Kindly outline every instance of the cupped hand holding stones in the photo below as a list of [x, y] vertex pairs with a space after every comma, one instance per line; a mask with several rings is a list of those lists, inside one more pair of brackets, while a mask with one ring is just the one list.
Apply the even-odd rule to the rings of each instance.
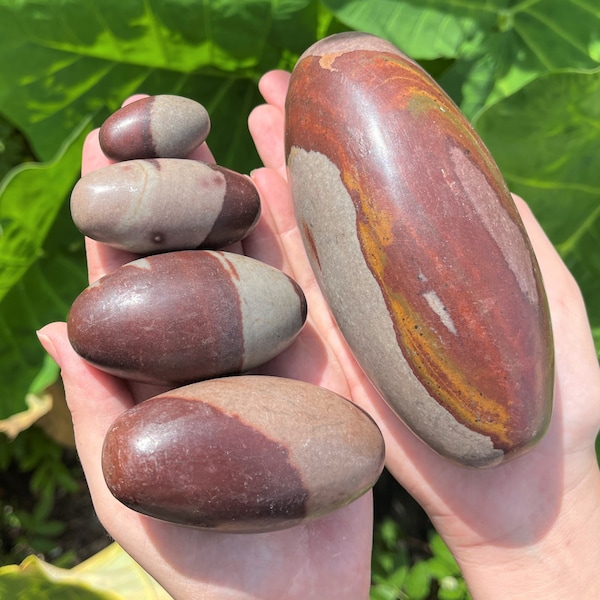
[[[117, 417], [140, 402], [165, 391], [166, 387], [128, 381], [100, 372], [75, 354], [67, 340], [65, 324], [56, 323], [46, 327], [39, 335], [46, 348], [60, 364], [76, 433], [79, 453], [98, 515], [109, 533], [176, 598], [321, 598], [325, 597], [362, 598], [368, 596], [372, 523], [372, 500], [369, 492], [348, 506], [314, 521], [281, 531], [246, 535], [219, 533], [177, 526], [146, 517], [125, 507], [112, 496], [106, 485], [100, 460], [106, 433]], [[248, 237], [227, 247], [227, 251], [245, 254], [295, 277], [293, 265], [301, 256], [302, 248], [293, 231], [289, 251], [284, 230], [291, 227], [292, 211], [285, 203], [287, 195], [284, 181], [265, 169], [256, 174], [265, 186], [261, 219]], [[260, 374], [299, 379], [326, 387], [347, 397], [350, 393], [331, 348], [324, 343], [316, 325], [309, 322], [289, 349], [256, 371]], [[87, 239], [86, 246], [90, 284], [140, 256]], [[86, 174], [114, 163], [99, 150], [98, 131], [93, 131], [84, 145], [82, 171]], [[210, 151], [204, 143], [187, 158], [214, 164]], [[265, 122], [262, 145], [281, 145], [281, 130], [273, 139]]]
[[[452, 465], [416, 438], [394, 415], [366, 379], [348, 349], [315, 282], [297, 228], [285, 178], [283, 134], [284, 104], [289, 75], [272, 71], [261, 80], [260, 89], [267, 103], [251, 114], [250, 129], [265, 167], [251, 174], [262, 200], [262, 215], [252, 233], [231, 248], [280, 269], [299, 283], [306, 295], [309, 308], [307, 324], [292, 346], [260, 369], [259, 373], [294, 378], [317, 384], [355, 401], [375, 418], [386, 438], [387, 466], [404, 487], [421, 503], [457, 558], [474, 596], [494, 598], [494, 591], [522, 589], [538, 590], [524, 597], [585, 597], [572, 587], [561, 595], [559, 581], [570, 583], [568, 571], [554, 569], [568, 532], [577, 536], [575, 547], [585, 549], [586, 557], [577, 563], [596, 565], [598, 521], [594, 516], [599, 486], [593, 444], [600, 421], [600, 379], [585, 312], [575, 283], [523, 202], [518, 204], [542, 269], [555, 328], [557, 388], [556, 410], [546, 438], [526, 455], [510, 463], [483, 472]], [[371, 494], [324, 518], [282, 531], [244, 536], [177, 527], [139, 515], [118, 503], [107, 489], [99, 462], [105, 435], [115, 418], [133, 405], [163, 390], [147, 384], [131, 383], [96, 370], [75, 354], [68, 343], [64, 324], [51, 324], [39, 333], [43, 344], [60, 365], [72, 414], [79, 452], [98, 515], [111, 535], [176, 598], [279, 599], [338, 598], [364, 600], [369, 593], [372, 517]], [[89, 274], [92, 282], [136, 256], [87, 240]], [[108, 165], [94, 131], [85, 144], [83, 158], [84, 173]], [[192, 158], [213, 161], [205, 144], [193, 153]], [[552, 592], [543, 595], [544, 585], [551, 585]], [[536, 552], [524, 552], [534, 545]]]

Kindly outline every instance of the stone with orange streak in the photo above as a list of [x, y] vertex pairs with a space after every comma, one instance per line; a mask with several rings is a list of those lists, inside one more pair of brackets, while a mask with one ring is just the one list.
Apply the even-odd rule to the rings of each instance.
[[362, 368], [395, 412], [419, 437], [439, 453], [465, 466], [483, 467], [497, 465], [526, 451], [542, 438], [551, 416], [553, 391], [553, 345], [549, 313], [539, 267], [511, 195], [494, 160], [466, 118], [448, 96], [424, 70], [389, 43], [375, 36], [355, 32], [335, 35], [316, 43], [302, 55], [293, 71], [286, 103], [286, 154], [297, 219], [313, 269], [337, 321]]

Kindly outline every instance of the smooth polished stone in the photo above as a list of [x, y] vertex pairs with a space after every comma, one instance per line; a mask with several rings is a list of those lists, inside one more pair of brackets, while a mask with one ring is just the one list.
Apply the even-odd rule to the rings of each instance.
[[179, 385], [219, 376], [240, 373], [257, 367], [280, 353], [291, 344], [304, 325], [307, 309], [304, 294], [295, 282], [277, 269], [246, 256], [225, 252], [199, 250], [173, 252], [151, 256], [130, 262], [92, 284], [75, 299], [68, 317], [68, 336], [75, 351], [94, 366], [119, 377], [156, 384]]
[[130, 508], [147, 515], [178, 524], [238, 533], [268, 531], [290, 527], [341, 508], [362, 495], [374, 485], [383, 469], [384, 445], [382, 435], [373, 420], [353, 403], [321, 387], [290, 379], [254, 375], [211, 380], [176, 389], [143, 402], [118, 416], [106, 435], [102, 456], [103, 472], [109, 488], [115, 497]]
[[220, 249], [242, 239], [253, 229], [259, 219], [261, 207], [258, 193], [250, 178], [220, 166], [184, 159], [154, 159], [150, 160], [133, 160], [114, 164], [88, 173], [78, 181], [71, 195], [71, 215], [77, 228], [87, 236], [116, 248], [142, 254], [188, 249]]
[[158, 95], [144, 98], [133, 102], [119, 109], [106, 120], [100, 129], [99, 136], [100, 146], [107, 157], [118, 161], [146, 158], [185, 158], [205, 141], [210, 131], [210, 117], [204, 106], [188, 98], [172, 95]]
[[364, 371], [396, 413], [431, 449], [463, 465], [477, 467], [493, 466], [524, 453], [543, 437], [551, 417], [553, 394], [553, 344], [549, 313], [540, 271], [518, 211], [495, 162], [469, 122], [437, 83], [419, 66], [386, 41], [371, 35], [353, 32], [331, 36], [316, 43], [302, 55], [293, 71], [286, 103], [286, 157], [297, 219], [314, 272], [344, 335]]

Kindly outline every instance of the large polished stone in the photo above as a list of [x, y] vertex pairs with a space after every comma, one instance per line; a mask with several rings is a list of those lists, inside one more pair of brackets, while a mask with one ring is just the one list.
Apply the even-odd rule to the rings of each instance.
[[327, 390], [301, 381], [265, 376], [241, 376], [207, 381], [177, 389], [148, 400], [121, 414], [106, 434], [102, 457], [103, 470], [108, 487], [116, 498], [132, 509], [156, 518], [184, 525], [233, 532], [260, 532], [286, 528], [341, 508], [363, 494], [374, 485], [383, 468], [384, 444], [378, 428], [369, 416], [349, 401]]
[[553, 343], [547, 301], [538, 265], [515, 204], [491, 155], [457, 106], [425, 71], [389, 43], [377, 37], [360, 33], [337, 34], [316, 43], [302, 55], [293, 71], [286, 106], [286, 154], [297, 219], [314, 272], [347, 341], [368, 377], [403, 421], [426, 443], [443, 455], [466, 466], [492, 466], [523, 453], [542, 438], [550, 419], [553, 395]]

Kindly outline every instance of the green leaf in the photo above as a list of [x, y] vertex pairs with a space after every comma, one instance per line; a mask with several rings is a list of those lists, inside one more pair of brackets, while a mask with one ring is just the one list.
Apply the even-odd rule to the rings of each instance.
[[82, 123], [66, 141], [58, 156], [53, 162], [46, 164], [28, 164], [13, 170], [5, 179], [0, 189], [0, 301], [4, 296], [20, 279], [36, 258], [41, 254], [40, 249], [53, 222], [60, 208], [76, 180], [83, 141], [89, 129], [86, 123]]
[[600, 154], [600, 70], [590, 74], [574, 73], [551, 74], [533, 82], [511, 97], [496, 104], [483, 113], [475, 125], [495, 158], [511, 190], [522, 196], [531, 206], [537, 217], [579, 283], [586, 301], [592, 328], [597, 331], [600, 326], [600, 171], [597, 167], [597, 158]]
[[377, 35], [390, 41], [407, 54], [416, 59], [454, 58], [460, 55], [463, 47], [481, 39], [484, 32], [491, 29], [495, 21], [495, 12], [489, 1], [484, 5], [454, 1], [434, 0], [411, 1], [407, 0], [380, 0], [373, 2], [362, 0], [324, 0], [324, 4], [343, 22], [352, 28]]
[[527, 83], [545, 74], [567, 69], [591, 70], [600, 64], [600, 40], [598, 29], [600, 6], [592, 0], [525, 0], [521, 2], [494, 0], [465, 2], [461, 0], [380, 0], [376, 2], [361, 0], [325, 0], [325, 4], [345, 23], [353, 28], [379, 35], [391, 41], [413, 58], [430, 60], [442, 57], [457, 59], [454, 65], [440, 81], [457, 101], [467, 116], [472, 117], [482, 108], [516, 92]]
[[370, 591], [370, 600], [397, 600], [404, 597], [400, 595], [399, 590], [395, 586], [391, 586], [387, 584], [383, 583], [372, 587]]
[[56, 220], [41, 251], [41, 255], [27, 271], [20, 281], [6, 295], [0, 303], [0, 378], [3, 384], [0, 390], [0, 419], [5, 419], [28, 408], [25, 400], [28, 392], [40, 393], [40, 382], [48, 383], [49, 373], [59, 374], [56, 366], [48, 359], [35, 334], [36, 330], [49, 322], [65, 319], [72, 301], [87, 284], [82, 236], [75, 228], [70, 218], [68, 204], [63, 201]]
[[[217, 76], [224, 82], [243, 78], [255, 81], [265, 70], [289, 63], [289, 55], [303, 51], [315, 38], [317, 27], [317, 4], [308, 0], [287, 0], [274, 3], [269, 0], [219, 0], [208, 2], [189, 0], [173, 0], [167, 3], [158, 2], [106, 0], [82, 3], [65, 0], [43, 3], [33, 0], [0, 0], [0, 56], [3, 66], [0, 76], [0, 105], [5, 115], [25, 133], [43, 161], [53, 156], [66, 134], [80, 122], [101, 111], [104, 117], [132, 93], [177, 93], [187, 87], [191, 78], [196, 91], [203, 88], [202, 77]], [[193, 96], [200, 100], [212, 101], [212, 93], [208, 91]], [[236, 112], [230, 112], [224, 124], [235, 118]], [[207, 87], [218, 88], [219, 84], [212, 79]], [[234, 97], [239, 97], [239, 90], [233, 89]], [[243, 120], [248, 115], [238, 109]]]
[[449, 575], [450, 574], [460, 574], [460, 569], [448, 547], [440, 535], [435, 532], [431, 532], [429, 539], [429, 546], [434, 558], [444, 563]]
[[466, 600], [470, 598], [466, 585], [464, 580], [449, 576], [439, 581], [438, 600]]
[[410, 600], [425, 600], [429, 594], [431, 586], [431, 575], [426, 561], [422, 561], [415, 564], [408, 573], [404, 585], [404, 590]]

